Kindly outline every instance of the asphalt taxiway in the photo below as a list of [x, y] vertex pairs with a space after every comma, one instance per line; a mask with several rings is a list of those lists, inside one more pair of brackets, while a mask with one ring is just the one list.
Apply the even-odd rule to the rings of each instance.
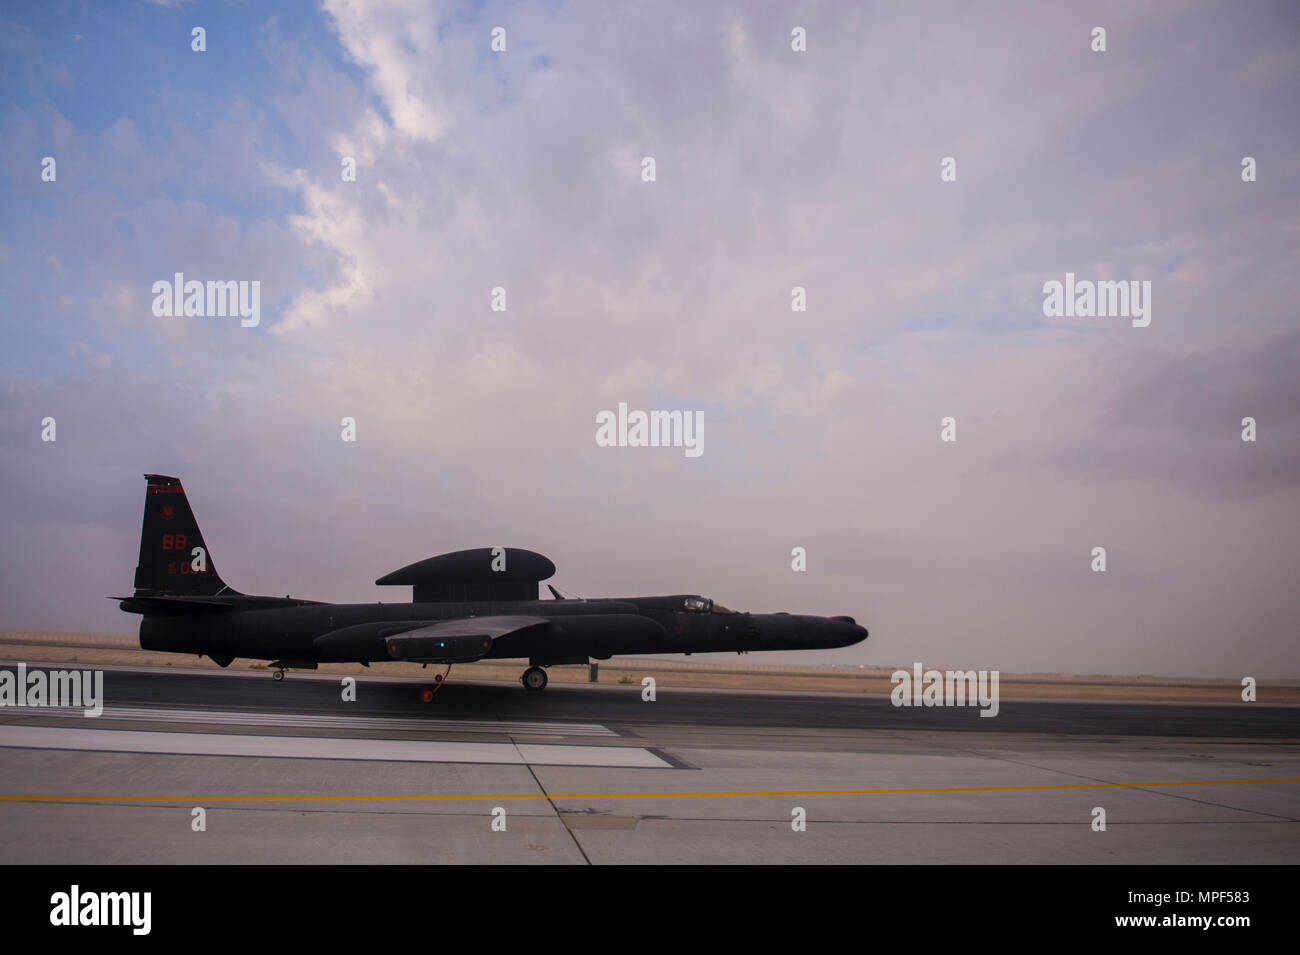
[[[103, 666], [106, 703], [100, 718], [49, 708], [0, 708], [0, 861], [8, 863], [256, 862], [891, 863], [1294, 863], [1300, 860], [1300, 706], [1002, 701], [997, 718], [980, 717], [978, 708], [894, 708], [886, 696], [658, 688], [654, 702], [643, 701], [641, 686], [553, 684], [542, 693], [527, 693], [515, 683], [447, 683], [425, 704], [421, 677], [359, 677], [355, 702], [343, 702], [339, 676], [292, 673], [281, 683], [264, 673]], [[206, 831], [194, 831], [195, 808], [203, 808]]]

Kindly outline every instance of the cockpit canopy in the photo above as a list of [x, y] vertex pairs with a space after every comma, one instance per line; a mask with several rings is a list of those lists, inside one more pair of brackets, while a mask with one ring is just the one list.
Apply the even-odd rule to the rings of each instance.
[[643, 611], [701, 614], [714, 613], [729, 614], [736, 613], [709, 598], [696, 594], [673, 594], [675, 595], [643, 596], [612, 599], [636, 604]]
[[690, 612], [713, 613], [730, 614], [735, 612], [709, 598], [693, 595], [689, 595], [683, 598], [683, 610]]

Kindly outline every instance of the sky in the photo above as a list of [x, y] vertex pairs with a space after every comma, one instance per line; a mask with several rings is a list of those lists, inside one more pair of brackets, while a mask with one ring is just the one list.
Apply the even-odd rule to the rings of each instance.
[[[872, 637], [846, 650], [747, 656], [745, 662], [1300, 679], [1300, 9], [1293, 3], [453, 3], [359, 0], [292, 3], [55, 1], [0, 9], [0, 627], [132, 633], [139, 621], [107, 599], [131, 590], [147, 471], [180, 476], [222, 577], [240, 591], [352, 602], [410, 599], [374, 579], [433, 553], [498, 544], [540, 550], [559, 567], [552, 583], [580, 597], [701, 592], [734, 609], [854, 615]], [[704, 450], [597, 445], [595, 416], [620, 406], [701, 414]], [[260, 318], [155, 315], [153, 284], [179, 273], [192, 280], [260, 282]], [[1044, 283], [1086, 280], [1150, 283], [1150, 318], [1045, 315]]]

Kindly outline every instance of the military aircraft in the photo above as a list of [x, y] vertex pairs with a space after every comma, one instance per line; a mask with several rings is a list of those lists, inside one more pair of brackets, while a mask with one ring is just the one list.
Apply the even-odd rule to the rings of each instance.
[[555, 574], [555, 565], [541, 554], [512, 547], [479, 548], [438, 555], [403, 567], [377, 579], [375, 584], [412, 586], [411, 603], [335, 604], [294, 598], [246, 595], [232, 589], [219, 576], [178, 478], [146, 473], [147, 487], [134, 595], [117, 599], [123, 611], [141, 614], [140, 644], [143, 649], [206, 656], [224, 668], [237, 657], [269, 661], [279, 680], [288, 668], [316, 669], [320, 663], [396, 661], [441, 665], [501, 658], [528, 659], [521, 681], [526, 690], [540, 691], [548, 684], [545, 667], [634, 654], [789, 650], [844, 647], [863, 641], [869, 633], [852, 618], [739, 613], [695, 594], [599, 599], [565, 599], [551, 586], [552, 600], [538, 600], [538, 584]]

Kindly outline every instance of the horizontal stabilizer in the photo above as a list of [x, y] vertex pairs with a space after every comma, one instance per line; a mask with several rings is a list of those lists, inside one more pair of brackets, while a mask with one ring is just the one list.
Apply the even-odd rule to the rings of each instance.
[[120, 610], [133, 613], [165, 615], [200, 614], [228, 612], [235, 609], [235, 604], [229, 601], [214, 597], [175, 595], [177, 596], [138, 596], [111, 598], [120, 601]]

